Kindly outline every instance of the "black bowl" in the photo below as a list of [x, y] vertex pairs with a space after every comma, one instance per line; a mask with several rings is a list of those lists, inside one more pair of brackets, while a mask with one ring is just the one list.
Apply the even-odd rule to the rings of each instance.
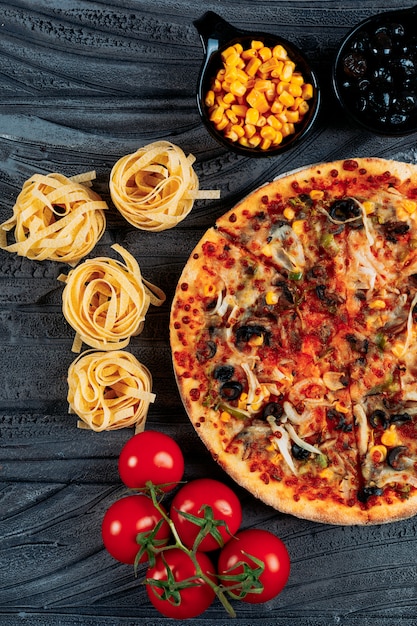
[[[234, 152], [243, 156], [258, 157], [275, 156], [299, 144], [309, 133], [318, 115], [320, 102], [320, 91], [316, 75], [304, 55], [294, 44], [279, 36], [263, 32], [237, 29], [215, 13], [210, 11], [194, 22], [200, 36], [204, 53], [204, 61], [202, 65], [198, 81], [197, 94], [197, 105], [202, 121], [209, 132], [221, 145]], [[267, 48], [280, 44], [287, 50], [289, 56], [296, 64], [296, 69], [302, 73], [305, 81], [313, 85], [313, 96], [308, 102], [310, 108], [301, 121], [295, 125], [296, 132], [284, 138], [281, 144], [265, 150], [243, 146], [224, 137], [222, 133], [217, 130], [209, 118], [208, 108], [205, 104], [205, 95], [210, 88], [212, 79], [223, 65], [221, 52], [230, 46], [240, 43], [244, 49], [249, 48], [253, 39], [262, 41]]]
[[417, 6], [409, 9], [386, 12], [372, 16], [361, 22], [350, 31], [343, 40], [335, 59], [332, 74], [333, 87], [337, 98], [345, 111], [360, 125], [375, 134], [399, 136], [406, 135], [417, 131]]

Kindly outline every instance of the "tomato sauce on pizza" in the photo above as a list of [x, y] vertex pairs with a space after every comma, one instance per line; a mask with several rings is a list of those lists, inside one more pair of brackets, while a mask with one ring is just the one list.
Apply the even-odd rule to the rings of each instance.
[[279, 178], [250, 194], [208, 229], [192, 253], [180, 277], [172, 305], [170, 327], [173, 364], [179, 390], [191, 422], [214, 458], [236, 482], [277, 510], [311, 520], [337, 524], [377, 524], [405, 518], [417, 513], [417, 166], [383, 159], [361, 158], [311, 166]]

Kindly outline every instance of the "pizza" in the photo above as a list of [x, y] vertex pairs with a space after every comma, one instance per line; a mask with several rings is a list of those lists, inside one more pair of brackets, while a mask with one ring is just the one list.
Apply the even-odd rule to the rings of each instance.
[[200, 438], [222, 468], [240, 485], [278, 511], [326, 524], [380, 524], [410, 517], [417, 512], [417, 165], [376, 158], [357, 158], [311, 166], [283, 176], [257, 189], [219, 219], [206, 231], [186, 263], [176, 289], [171, 308], [170, 335], [174, 373], [185, 409]]

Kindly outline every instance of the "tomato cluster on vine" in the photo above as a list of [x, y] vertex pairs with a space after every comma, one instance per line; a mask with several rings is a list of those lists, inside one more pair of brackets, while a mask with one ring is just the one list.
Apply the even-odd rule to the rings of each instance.
[[[280, 538], [269, 531], [257, 528], [241, 530], [242, 510], [238, 497], [226, 484], [211, 478], [198, 478], [182, 484], [185, 459], [176, 441], [162, 432], [148, 430], [133, 436], [124, 446], [119, 457], [118, 467], [121, 480], [132, 492], [114, 502], [105, 513], [102, 523], [102, 538], [105, 547], [112, 557], [123, 563], [133, 565], [136, 571], [139, 564], [148, 562], [144, 583], [150, 602], [162, 615], [176, 619], [184, 619], [196, 617], [205, 611], [217, 596], [230, 615], [235, 615], [230, 599], [251, 603], [267, 602], [280, 593], [288, 581], [290, 570], [290, 560], [287, 548]], [[165, 507], [162, 500], [176, 488], [169, 508]]]

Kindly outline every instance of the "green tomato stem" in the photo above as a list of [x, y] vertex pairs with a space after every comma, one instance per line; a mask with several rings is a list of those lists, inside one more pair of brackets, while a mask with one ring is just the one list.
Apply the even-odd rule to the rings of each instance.
[[196, 555], [198, 545], [194, 544], [193, 549], [189, 549], [184, 545], [179, 536], [176, 528], [174, 524], [163, 508], [160, 505], [157, 496], [155, 487], [151, 481], [147, 481], [146, 485], [154, 505], [169, 526], [175, 540], [174, 544], [154, 549], [155, 553], [158, 554], [170, 549], [177, 548], [189, 556], [195, 567], [197, 577], [200, 578], [211, 587], [227, 612], [232, 617], [236, 617], [236, 613], [226, 596], [224, 591], [224, 587], [215, 583], [201, 568]]

